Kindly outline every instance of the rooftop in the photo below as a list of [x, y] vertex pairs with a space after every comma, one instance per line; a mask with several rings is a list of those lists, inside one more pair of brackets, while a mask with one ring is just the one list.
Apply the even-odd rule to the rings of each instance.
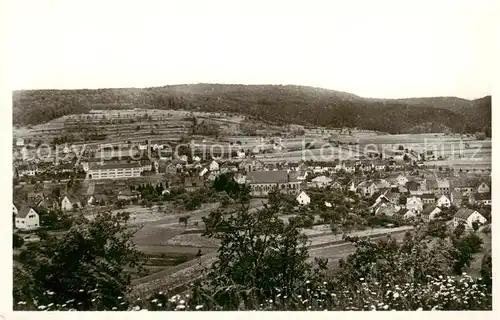
[[466, 220], [469, 216], [475, 212], [476, 211], [471, 209], [465, 208], [461, 208], [456, 212], [455, 217]]
[[253, 171], [248, 173], [247, 177], [247, 181], [251, 183], [285, 183], [290, 182], [297, 181], [296, 176], [292, 174], [289, 174], [285, 171]]
[[138, 168], [141, 166], [137, 163], [107, 163], [103, 164], [97, 163], [93, 163], [89, 165], [90, 170], [97, 170], [116, 169], [136, 168]]

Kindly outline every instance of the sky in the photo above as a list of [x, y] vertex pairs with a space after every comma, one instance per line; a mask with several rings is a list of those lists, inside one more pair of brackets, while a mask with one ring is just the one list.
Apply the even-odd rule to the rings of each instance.
[[493, 29], [493, 0], [414, 0], [277, 1], [265, 0], [241, 1], [143, 0], [139, 1], [89, 0], [11, 0], [8, 6], [11, 39], [9, 73], [12, 90], [27, 89], [50, 89], [143, 87], [190, 83], [293, 84], [320, 87], [353, 93], [364, 97], [389, 98], [436, 96], [456, 96], [472, 99], [491, 94], [493, 77]]

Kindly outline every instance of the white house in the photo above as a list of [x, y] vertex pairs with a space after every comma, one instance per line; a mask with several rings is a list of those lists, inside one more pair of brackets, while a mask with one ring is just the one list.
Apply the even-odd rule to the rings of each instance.
[[66, 211], [72, 211], [75, 206], [77, 207], [81, 207], [81, 204], [79, 200], [73, 197], [65, 195], [61, 202], [61, 210]]
[[204, 168], [200, 171], [199, 176], [201, 177], [205, 175], [208, 171], [208, 169], [206, 168]]
[[15, 218], [15, 226], [17, 229], [24, 230], [33, 230], [39, 228], [39, 216], [35, 210], [33, 208], [29, 207], [25, 207], [19, 211]]
[[488, 185], [484, 182], [482, 182], [477, 188], [477, 193], [489, 193], [490, 191], [490, 189]]
[[438, 214], [442, 212], [443, 211], [439, 208], [435, 206], [430, 205], [426, 207], [421, 214], [423, 220], [427, 222], [435, 219]]
[[333, 180], [330, 178], [323, 175], [324, 176], [319, 176], [313, 179], [312, 178], [312, 183], [315, 187], [320, 188], [324, 188], [330, 185]]
[[408, 181], [408, 179], [404, 176], [400, 174], [396, 179], [397, 184], [400, 186], [405, 186]]
[[443, 195], [441, 195], [437, 201], [437, 206], [440, 207], [449, 207], [451, 206], [451, 202], [449, 198], [447, 196]]
[[212, 171], [219, 171], [219, 164], [214, 160], [210, 163], [209, 168], [209, 170]]
[[474, 210], [466, 208], [462, 208], [458, 210], [453, 219], [453, 224], [456, 228], [460, 223], [464, 223], [466, 227], [466, 229], [471, 230], [473, 230], [473, 222], [477, 221], [481, 224], [487, 223], [487, 219], [478, 212]]
[[246, 155], [244, 151], [237, 151], [237, 158], [242, 159], [244, 159]]
[[18, 138], [16, 141], [16, 146], [21, 147], [23, 147], [25, 144], [25, 142], [23, 138]]
[[417, 196], [407, 197], [406, 208], [412, 210], [413, 210], [418, 213], [422, 211], [423, 209], [423, 203], [421, 199], [416, 197]]
[[303, 181], [307, 178], [308, 174], [308, 171], [304, 171], [300, 172], [300, 170], [297, 175], [297, 180], [302, 181]]
[[299, 204], [303, 205], [307, 205], [309, 204], [311, 199], [310, 198], [303, 190], [297, 197], [296, 199], [299, 203]]

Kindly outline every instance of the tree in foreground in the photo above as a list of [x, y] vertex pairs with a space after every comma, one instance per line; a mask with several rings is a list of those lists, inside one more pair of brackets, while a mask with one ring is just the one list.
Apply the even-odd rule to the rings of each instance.
[[47, 306], [52, 304], [63, 308], [70, 303], [76, 301], [74, 308], [80, 310], [107, 310], [124, 307], [123, 298], [127, 291], [131, 280], [130, 269], [140, 269], [140, 254], [130, 240], [136, 230], [127, 226], [128, 214], [124, 213], [113, 215], [109, 213], [97, 214], [93, 220], [82, 218], [76, 221], [67, 234], [60, 239], [43, 233], [40, 242], [28, 244], [26, 249], [19, 256], [21, 266], [16, 266], [14, 270], [14, 302], [16, 306], [24, 308], [31, 306]]

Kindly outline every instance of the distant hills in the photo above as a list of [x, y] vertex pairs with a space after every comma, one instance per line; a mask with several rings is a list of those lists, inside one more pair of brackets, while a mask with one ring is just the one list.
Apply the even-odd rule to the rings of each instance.
[[484, 132], [491, 137], [491, 96], [470, 100], [453, 97], [412, 98], [404, 99], [377, 99], [365, 98], [349, 93], [319, 88], [290, 85], [243, 85], [203, 84], [175, 85], [142, 89], [134, 88], [112, 89], [52, 90], [30, 90], [13, 92], [13, 124], [26, 125], [43, 123], [68, 114], [85, 113], [93, 109], [121, 109], [138, 108], [179, 109], [215, 112], [231, 112], [243, 114], [259, 120], [282, 124], [291, 123], [332, 127], [353, 127], [395, 133], [441, 132], [445, 130], [464, 133]]

